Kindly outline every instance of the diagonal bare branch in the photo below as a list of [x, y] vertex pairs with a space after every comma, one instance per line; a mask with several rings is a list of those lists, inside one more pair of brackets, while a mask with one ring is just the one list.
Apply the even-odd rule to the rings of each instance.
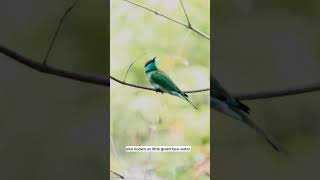
[[199, 35], [204, 38], [208, 40], [210, 40], [210, 36], [193, 27], [190, 25], [184, 23], [178, 20], [172, 18], [164, 14], [158, 12], [152, 9], [147, 7], [131, 1], [127, 0], [122, 0], [136, 6], [144, 9], [157, 15], [169, 20], [170, 21], [182, 26], [184, 26], [186, 28], [191, 30]]
[[110, 173], [116, 176], [117, 177], [109, 177], [114, 179], [117, 178], [115, 179], [120, 179], [135, 180], [147, 180], [144, 178], [140, 178], [136, 177], [138, 178], [132, 177], [134, 178], [128, 177], [126, 177], [119, 173], [112, 170], [110, 170]]
[[15, 61], [24, 65], [30, 68], [39, 72], [53, 75], [65, 78], [83, 82], [99, 85], [105, 86], [109, 86], [110, 84], [109, 79], [103, 77], [91, 75], [75, 72], [51, 66], [45, 65], [36, 61], [26, 57], [13, 50], [10, 49], [4, 46], [0, 45], [0, 53], [1, 53]]
[[191, 25], [188, 15], [186, 11], [183, 3], [182, 0], [180, 0], [180, 3], [182, 7], [188, 23], [189, 28], [190, 26], [191, 28]]
[[112, 170], [110, 170], [110, 173], [114, 174], [117, 178], [124, 179], [125, 179], [125, 177], [119, 173], [116, 172]]

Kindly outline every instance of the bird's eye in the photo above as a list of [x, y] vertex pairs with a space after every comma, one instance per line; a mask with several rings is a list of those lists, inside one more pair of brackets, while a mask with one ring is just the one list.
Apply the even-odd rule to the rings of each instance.
[[145, 68], [150, 62], [152, 61], [147, 61], [145, 64]]

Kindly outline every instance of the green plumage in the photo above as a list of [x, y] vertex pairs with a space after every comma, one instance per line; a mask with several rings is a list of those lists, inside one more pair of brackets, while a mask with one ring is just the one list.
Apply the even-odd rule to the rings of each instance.
[[147, 74], [147, 78], [148, 78], [150, 83], [155, 87], [163, 92], [170, 93], [171, 91], [176, 92], [180, 94], [184, 94], [186, 96], [177, 86], [165, 73], [160, 70], [156, 70], [158, 71], [151, 71], [151, 72]]
[[196, 109], [198, 108], [188, 99], [188, 95], [180, 90], [180, 89], [171, 79], [171, 78], [162, 71], [158, 69], [155, 62], [155, 58], [146, 63], [145, 66], [145, 74], [147, 78], [150, 83], [158, 92], [167, 93], [181, 98], [187, 101]]

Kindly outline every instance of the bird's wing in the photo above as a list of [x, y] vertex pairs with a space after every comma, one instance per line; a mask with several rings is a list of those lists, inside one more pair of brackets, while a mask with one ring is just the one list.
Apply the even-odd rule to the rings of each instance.
[[172, 80], [163, 72], [159, 70], [158, 71], [152, 72], [152, 74], [150, 76], [150, 80], [155, 83], [162, 87], [163, 88], [169, 91], [172, 91], [180, 93], [182, 92]]
[[215, 78], [211, 76], [211, 84], [212, 88], [211, 93], [214, 97], [220, 100], [228, 100], [226, 99], [231, 98], [227, 91], [225, 90]]
[[272, 136], [257, 124], [256, 122], [249, 119], [247, 115], [237, 109], [230, 108], [226, 102], [220, 100], [213, 97], [211, 100], [211, 106], [213, 107], [220, 112], [239, 120], [247, 125], [254, 130], [259, 134], [266, 139], [266, 140], [276, 151], [281, 152], [287, 153], [285, 149], [281, 146], [281, 144], [277, 142], [273, 136]]
[[211, 102], [212, 107], [213, 107], [219, 111], [236, 119], [240, 120], [252, 128], [266, 139], [268, 143], [270, 143], [272, 147], [276, 150], [280, 152], [286, 152], [276, 140], [268, 133], [263, 129], [255, 122], [248, 118], [247, 114], [245, 113], [249, 113], [250, 109], [250, 108], [245, 105], [238, 100], [239, 99], [234, 98], [230, 95], [228, 93], [220, 84], [215, 78], [211, 76], [211, 86], [212, 91], [210, 92], [212, 97]]
[[211, 77], [211, 84], [212, 88], [211, 93], [213, 97], [226, 102], [234, 107], [238, 108], [247, 113], [251, 112], [250, 111], [250, 108], [237, 99], [231, 96], [221, 85], [212, 75]]

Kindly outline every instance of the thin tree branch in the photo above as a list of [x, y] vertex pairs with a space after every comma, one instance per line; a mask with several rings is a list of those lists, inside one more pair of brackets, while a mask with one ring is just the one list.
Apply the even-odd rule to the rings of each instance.
[[136, 61], [133, 62], [133, 64], [132, 62], [126, 72], [125, 76], [123, 80], [124, 83], [125, 81], [127, 76], [131, 68]]
[[76, 72], [70, 71], [55, 67], [51, 66], [45, 65], [36, 61], [26, 57], [4, 46], [0, 45], [0, 53], [1, 53], [15, 61], [24, 65], [39, 72], [53, 75], [70, 79], [88, 83], [105, 86], [109, 86], [110, 82], [108, 78], [91, 75], [84, 74]]
[[[39, 72], [53, 75], [65, 78], [79, 81], [98, 85], [106, 86], [110, 86], [110, 81], [108, 78], [104, 77], [90, 75], [71, 71], [43, 64], [29, 58], [25, 57], [22, 55], [4, 46], [0, 45], [0, 52], [13, 60], [26, 66]], [[114, 77], [110, 76], [110, 79], [112, 79], [117, 82], [124, 85], [133, 87], [152, 91], [156, 91], [155, 89], [124, 82]], [[202, 89], [187, 91], [184, 92], [186, 93], [195, 93], [199, 92], [208, 91], [211, 89], [209, 88], [205, 88], [207, 89]]]
[[[118, 79], [112, 76], [110, 76], [110, 80], [111, 79], [123, 85], [129, 86], [132, 87], [146, 90], [153, 91], [157, 92], [157, 90], [153, 88], [142, 86], [130, 83], [125, 82]], [[184, 91], [184, 93], [196, 93], [201, 92], [208, 91], [211, 89], [209, 88], [206, 88], [202, 89], [194, 90]]]
[[[110, 142], [111, 148], [115, 157], [116, 161], [117, 161], [119, 166], [121, 170], [121, 173], [124, 174], [125, 174], [124, 171], [124, 169], [119, 157], [116, 149], [114, 143], [112, 135], [110, 135]], [[120, 175], [123, 177], [124, 177], [124, 175]], [[117, 174], [119, 174], [118, 172]]]
[[316, 82], [314, 83], [297, 87], [288, 88], [284, 89], [271, 90], [258, 92], [250, 93], [234, 93], [233, 95], [241, 100], [251, 100], [262, 99], [279, 97], [283, 97], [293, 95], [295, 95], [320, 91], [320, 82]]
[[43, 62], [43, 64], [46, 64], [50, 53], [52, 49], [59, 32], [60, 32], [60, 27], [61, 29], [62, 24], [67, 16], [76, 5], [77, 4], [79, 0], [77, 0], [73, 2], [60, 19], [58, 25], [56, 29], [53, 37], [50, 43], [44, 59]]
[[127, 2], [136, 6], [144, 9], [157, 15], [167, 19], [170, 21], [185, 27], [186, 28], [191, 30], [204, 38], [208, 40], [210, 40], [210, 36], [193, 27], [190, 25], [184, 23], [178, 20], [172, 18], [168, 16], [158, 12], [145, 6], [139, 4], [128, 0], [122, 0], [126, 2]]
[[125, 179], [132, 180], [147, 180], [144, 178], [134, 178], [126, 177], [122, 175], [121, 174], [114, 171], [110, 170], [110, 174], [111, 173], [117, 177], [110, 177], [113, 178]]
[[180, 0], [181, 5], [183, 9], [185, 15], [188, 23], [188, 26], [191, 27], [191, 25], [190, 21], [188, 17], [188, 15], [183, 4], [182, 0]]
[[[44, 63], [40, 63], [24, 56], [15, 51], [8, 48], [0, 44], [0, 53], [1, 53], [15, 61], [24, 65], [39, 72], [53, 75], [65, 78], [83, 82], [99, 85], [106, 86], [110, 86], [110, 81], [108, 78], [90, 75], [85, 74], [71, 71], [51, 66], [48, 66]], [[313, 92], [320, 90], [320, 82], [315, 83], [298, 87], [289, 88], [276, 90], [265, 91], [253, 93], [238, 93], [232, 94], [236, 97], [242, 100], [252, 100], [270, 98], [287, 96]], [[115, 78], [110, 75], [110, 79], [111, 79], [119, 83], [124, 85], [133, 87], [152, 91], [156, 91], [155, 89], [124, 82]], [[178, 21], [172, 19], [164, 15], [160, 14], [155, 11], [140, 5], [127, 0], [123, 0], [130, 3], [155, 13], [181, 25], [186, 27], [188, 26]], [[207, 91], [211, 89], [207, 88], [205, 89], [193, 90], [189, 91], [185, 91], [185, 93], [193, 93]]]
[[[24, 65], [39, 72], [49, 74], [56, 76], [74, 80], [94, 84], [109, 87], [110, 85], [110, 80], [105, 77], [83, 74], [84, 73], [75, 72], [51, 66], [45, 65], [36, 61], [26, 57], [4, 46], [0, 45], [0, 53], [1, 53], [15, 61]], [[320, 82], [316, 82], [311, 84], [294, 87], [275, 90], [271, 90], [259, 92], [249, 93], [233, 93], [234, 96], [242, 100], [252, 100], [270, 98], [301, 94], [313, 92], [320, 91]], [[111, 76], [110, 75], [110, 79], [111, 79], [121, 84], [133, 87], [152, 91], [156, 91], [155, 89], [124, 82]], [[189, 91], [185, 91], [185, 93], [194, 93], [206, 91], [211, 90], [208, 88], [202, 89]]]
[[125, 177], [119, 173], [118, 173], [114, 171], [110, 170], [110, 173], [114, 174], [116, 176], [121, 179], [125, 179]]

